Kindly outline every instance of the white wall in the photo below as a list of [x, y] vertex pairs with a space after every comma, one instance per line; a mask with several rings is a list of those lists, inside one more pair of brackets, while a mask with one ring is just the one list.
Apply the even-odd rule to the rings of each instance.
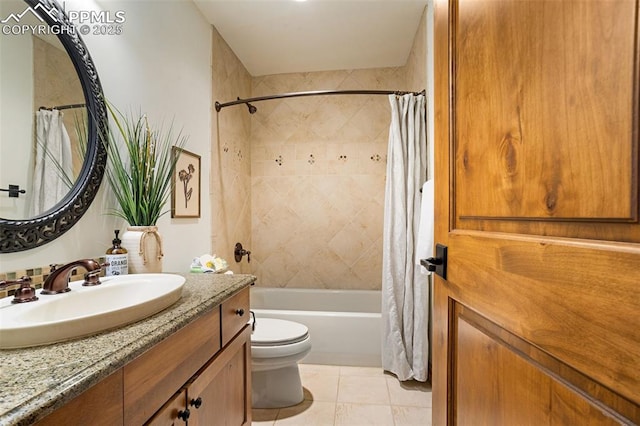
[[434, 179], [435, 161], [435, 154], [434, 150], [435, 144], [435, 104], [434, 100], [435, 96], [434, 55], [434, 38], [435, 0], [428, 0], [427, 8], [426, 25], [427, 50], [426, 61], [427, 85], [426, 89], [427, 97], [427, 139], [429, 142], [429, 178]]
[[[211, 97], [211, 28], [191, 1], [185, 0], [162, 1], [66, 0], [66, 10], [87, 10], [124, 11], [126, 18], [121, 35], [88, 35], [83, 37], [96, 66], [106, 98], [120, 109], [146, 112], [151, 122], [173, 122], [190, 138], [184, 148], [201, 156], [203, 172], [201, 183], [201, 217], [197, 219], [171, 219], [168, 212], [158, 223], [164, 242], [164, 272], [187, 272], [192, 257], [211, 251], [211, 210], [209, 196], [211, 145], [210, 141]], [[0, 255], [0, 271], [9, 271], [102, 255], [110, 245], [114, 228], [125, 229], [124, 221], [105, 214], [115, 205], [105, 179], [96, 199], [78, 224], [65, 234], [51, 243], [29, 251]]]
[[[0, 84], [0, 140], [4, 142], [0, 144], [0, 186], [7, 189], [9, 184], [19, 185], [21, 189], [30, 190], [32, 181], [32, 170], [30, 166], [33, 162], [33, 151], [30, 146], [23, 149], [15, 149], [19, 142], [27, 143], [32, 140], [34, 131], [33, 124], [34, 112], [33, 97], [33, 43], [30, 35], [23, 36], [13, 35], [0, 35], [0, 73], [2, 77]], [[29, 198], [23, 195], [16, 198], [10, 198], [5, 191], [0, 196], [0, 217], [13, 219], [26, 217], [29, 207], [27, 202]], [[15, 10], [21, 11], [21, 2], [14, 1], [8, 2], [2, 1], [0, 5], [0, 15], [2, 19]]]

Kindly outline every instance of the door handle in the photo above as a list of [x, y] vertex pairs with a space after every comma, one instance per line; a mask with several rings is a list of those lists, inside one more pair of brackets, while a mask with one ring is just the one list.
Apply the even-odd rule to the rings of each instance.
[[440, 276], [446, 280], [447, 254], [447, 246], [436, 244], [436, 253], [435, 257], [430, 257], [426, 259], [421, 259], [419, 263], [429, 271], [433, 272]]

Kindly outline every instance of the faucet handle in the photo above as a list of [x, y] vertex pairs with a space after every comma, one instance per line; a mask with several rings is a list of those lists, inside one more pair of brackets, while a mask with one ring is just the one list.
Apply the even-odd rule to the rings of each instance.
[[15, 284], [20, 284], [20, 288], [15, 291], [14, 298], [11, 303], [15, 304], [20, 303], [30, 302], [38, 300], [35, 294], [35, 288], [31, 287], [32, 278], [28, 276], [22, 276], [21, 278], [13, 281], [0, 281], [0, 288]]
[[85, 286], [93, 286], [101, 284], [101, 282], [99, 278], [100, 277], [101, 269], [98, 270], [89, 272], [88, 272], [84, 274], [84, 281], [82, 285]]

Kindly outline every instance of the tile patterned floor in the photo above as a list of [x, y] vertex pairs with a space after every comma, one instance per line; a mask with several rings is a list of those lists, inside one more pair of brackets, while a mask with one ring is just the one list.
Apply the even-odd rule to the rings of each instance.
[[299, 364], [305, 398], [303, 402], [293, 407], [278, 409], [253, 409], [253, 425], [286, 426], [368, 426], [372, 425], [393, 426], [431, 426], [431, 385], [418, 382], [399, 382], [393, 375], [384, 373], [380, 368], [336, 366], [305, 364]]

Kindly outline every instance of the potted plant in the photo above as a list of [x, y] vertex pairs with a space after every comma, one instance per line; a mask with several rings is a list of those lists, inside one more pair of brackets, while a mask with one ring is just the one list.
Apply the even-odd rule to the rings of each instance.
[[175, 137], [170, 126], [168, 130], [151, 127], [145, 114], [125, 115], [109, 104], [108, 107], [112, 123], [108, 133], [108, 156], [107, 179], [119, 206], [109, 212], [126, 220], [129, 225], [122, 236], [122, 247], [126, 248], [129, 254], [128, 267], [130, 273], [161, 272], [163, 254], [161, 237], [157, 225], [158, 219], [167, 212], [164, 207], [170, 195], [173, 175], [176, 167], [177, 157], [172, 155], [172, 146], [183, 147], [187, 138], [180, 133]]

